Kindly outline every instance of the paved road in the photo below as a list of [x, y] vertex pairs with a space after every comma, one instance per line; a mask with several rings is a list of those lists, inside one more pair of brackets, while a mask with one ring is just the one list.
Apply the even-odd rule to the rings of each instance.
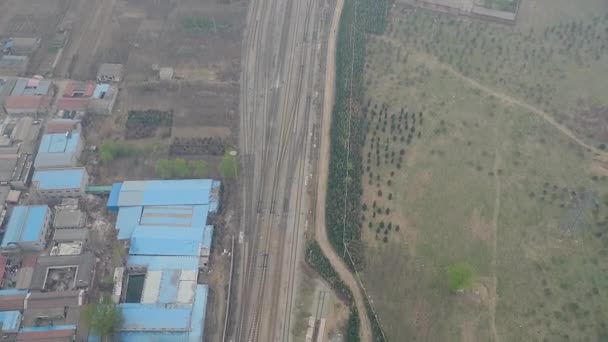
[[232, 309], [236, 326], [228, 341], [291, 341], [298, 276], [298, 265], [302, 256], [304, 237], [310, 211], [310, 204], [307, 194], [313, 151], [313, 127], [320, 105], [317, 100], [315, 90], [318, 85], [321, 45], [318, 32], [322, 20], [323, 2], [318, 0], [252, 0], [249, 10], [243, 48], [241, 88], [240, 149], [242, 164], [242, 212], [241, 221], [244, 238], [238, 248], [239, 252], [236, 293], [236, 305]]

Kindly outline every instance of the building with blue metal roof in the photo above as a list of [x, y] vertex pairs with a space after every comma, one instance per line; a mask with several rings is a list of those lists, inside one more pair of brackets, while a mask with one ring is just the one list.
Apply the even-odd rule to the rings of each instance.
[[204, 336], [204, 323], [206, 311], [208, 291], [208, 286], [203, 284], [197, 285], [194, 294], [194, 300], [189, 304], [175, 304], [171, 305], [159, 304], [140, 304], [124, 303], [120, 305], [123, 317], [123, 326], [119, 335], [119, 340], [125, 342], [148, 341], [164, 341], [168, 342], [181, 341], [202, 341]]
[[51, 221], [51, 212], [48, 206], [44, 205], [36, 206], [18, 206], [14, 207], [10, 215], [6, 230], [1, 242], [0, 247], [3, 251], [17, 250], [40, 251], [45, 247]]
[[20, 311], [0, 311], [0, 332], [5, 333], [14, 333], [18, 332], [21, 324], [22, 315]]
[[76, 131], [65, 133], [43, 134], [34, 164], [35, 169], [70, 167], [76, 166], [84, 145], [80, 132]]
[[124, 299], [128, 302], [120, 305], [123, 312], [124, 324], [119, 336], [121, 341], [202, 341], [208, 289], [197, 281], [199, 270], [206, 267], [212, 243], [213, 227], [207, 224], [208, 215], [218, 210], [219, 202], [220, 182], [212, 180], [174, 180], [130, 181], [113, 184], [106, 208], [110, 211], [118, 211], [116, 226], [119, 240], [130, 240], [126, 269], [128, 274]]
[[182, 227], [205, 227], [208, 214], [216, 212], [219, 204], [220, 181], [205, 179], [195, 179], [193, 180], [162, 180], [140, 181], [129, 181], [114, 184], [107, 203], [108, 211], [118, 211], [116, 227], [119, 240], [130, 239], [137, 226], [153, 226], [178, 228]]
[[193, 179], [189, 180], [161, 180], [139, 181], [126, 181], [114, 189], [118, 194], [110, 195], [111, 201], [108, 202], [108, 208], [116, 208], [130, 206], [161, 206], [165, 205], [169, 206], [186, 205], [210, 205], [210, 211], [215, 211], [217, 208], [217, 194], [219, 190], [220, 182], [208, 179]]
[[195, 227], [191, 227], [179, 229], [169, 226], [148, 226], [138, 225], [135, 229], [131, 238], [129, 254], [134, 255], [153, 255], [176, 256], [199, 256], [207, 254], [210, 248], [213, 231], [213, 226]]
[[32, 183], [35, 189], [36, 194], [41, 198], [48, 199], [52, 199], [68, 197], [78, 197], [83, 196], [89, 179], [87, 171], [84, 167], [77, 167], [75, 168], [63, 168], [55, 169], [35, 170], [32, 179]]
[[145, 269], [148, 271], [171, 270], [175, 269], [184, 270], [199, 270], [200, 266], [200, 258], [197, 256], [160, 256], [138, 255], [130, 255], [127, 260], [127, 267], [134, 269]]

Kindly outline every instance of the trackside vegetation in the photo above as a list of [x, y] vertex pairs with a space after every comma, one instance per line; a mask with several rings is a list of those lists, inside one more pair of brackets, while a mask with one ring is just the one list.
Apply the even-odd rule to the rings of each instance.
[[[391, 0], [345, 0], [340, 20], [336, 51], [336, 79], [335, 100], [332, 119], [330, 157], [326, 210], [327, 233], [333, 248], [340, 254], [344, 255], [344, 248], [348, 245], [348, 251], [353, 255], [354, 265], [349, 258], [345, 262], [353, 269], [361, 269], [363, 261], [360, 240], [361, 223], [359, 216], [361, 194], [362, 150], [365, 140], [365, 131], [360, 109], [363, 98], [363, 79], [367, 34], [382, 34], [387, 26], [387, 16]], [[352, 302], [352, 294], [341, 280], [316, 243], [312, 243], [308, 246], [306, 260], [335, 288], [339, 295], [346, 298], [351, 308], [351, 312], [346, 333], [347, 341], [359, 341], [359, 315]], [[370, 317], [375, 341], [385, 341], [374, 317]]]
[[346, 302], [351, 312], [349, 318], [346, 329], [346, 341], [351, 342], [359, 342], [359, 328], [360, 322], [357, 309], [353, 302], [353, 297], [352, 293], [336, 272], [327, 258], [322, 252], [320, 247], [316, 241], [313, 241], [308, 244], [306, 252], [306, 262], [314, 268], [330, 285], [334, 290], [339, 298]]
[[[352, 245], [359, 246], [361, 223], [359, 217], [360, 208], [362, 163], [362, 150], [365, 140], [365, 133], [362, 115], [360, 108], [363, 100], [363, 80], [367, 34], [382, 34], [387, 26], [386, 14], [390, 4], [388, 0], [351, 0], [345, 1], [340, 23], [336, 51], [336, 89], [331, 131], [331, 145], [327, 199], [326, 219], [329, 239], [337, 252], [343, 255], [345, 246], [349, 246], [350, 251], [357, 263], [362, 262], [360, 248], [350, 248]], [[347, 264], [357, 269], [361, 268], [362, 264], [352, 265], [348, 259]]]

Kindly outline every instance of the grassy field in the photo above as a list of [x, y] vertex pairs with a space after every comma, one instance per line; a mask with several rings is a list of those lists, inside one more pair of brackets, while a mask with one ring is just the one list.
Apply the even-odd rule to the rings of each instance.
[[[608, 293], [608, 159], [598, 146], [608, 141], [600, 128], [605, 121], [583, 121], [584, 105], [606, 106], [601, 89], [608, 89], [608, 62], [601, 44], [590, 38], [584, 47], [563, 50], [559, 34], [535, 28], [534, 32], [419, 11], [408, 13], [394, 9], [388, 34], [370, 39], [365, 79], [367, 135], [363, 155], [362, 237], [366, 247], [364, 279], [390, 341], [608, 341]], [[446, 268], [461, 261], [471, 265], [475, 273], [472, 287], [459, 294], [447, 288]], [[600, 11], [581, 24], [584, 32], [589, 24], [599, 32], [608, 28], [608, 18]], [[600, 51], [600, 58], [593, 58], [594, 51]], [[571, 24], [562, 23], [558, 31]], [[590, 152], [587, 144], [598, 148]]]
[[461, 20], [451, 15], [440, 15], [427, 11], [395, 10], [386, 38], [397, 40], [403, 46], [404, 58], [408, 50], [419, 50], [434, 56], [457, 71], [488, 86], [515, 97], [546, 112], [594, 144], [608, 140], [608, 119], [605, 112], [608, 107], [608, 101], [603, 90], [608, 88], [608, 32], [608, 15], [598, 11], [584, 20], [562, 20], [551, 23], [544, 27], [516, 28], [474, 20]]

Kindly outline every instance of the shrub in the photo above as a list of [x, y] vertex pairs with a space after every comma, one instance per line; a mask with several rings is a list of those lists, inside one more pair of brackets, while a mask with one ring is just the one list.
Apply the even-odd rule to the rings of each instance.
[[473, 283], [473, 278], [474, 276], [472, 267], [468, 263], [462, 262], [451, 265], [447, 268], [447, 280], [449, 289], [453, 291], [462, 291], [471, 287]]

